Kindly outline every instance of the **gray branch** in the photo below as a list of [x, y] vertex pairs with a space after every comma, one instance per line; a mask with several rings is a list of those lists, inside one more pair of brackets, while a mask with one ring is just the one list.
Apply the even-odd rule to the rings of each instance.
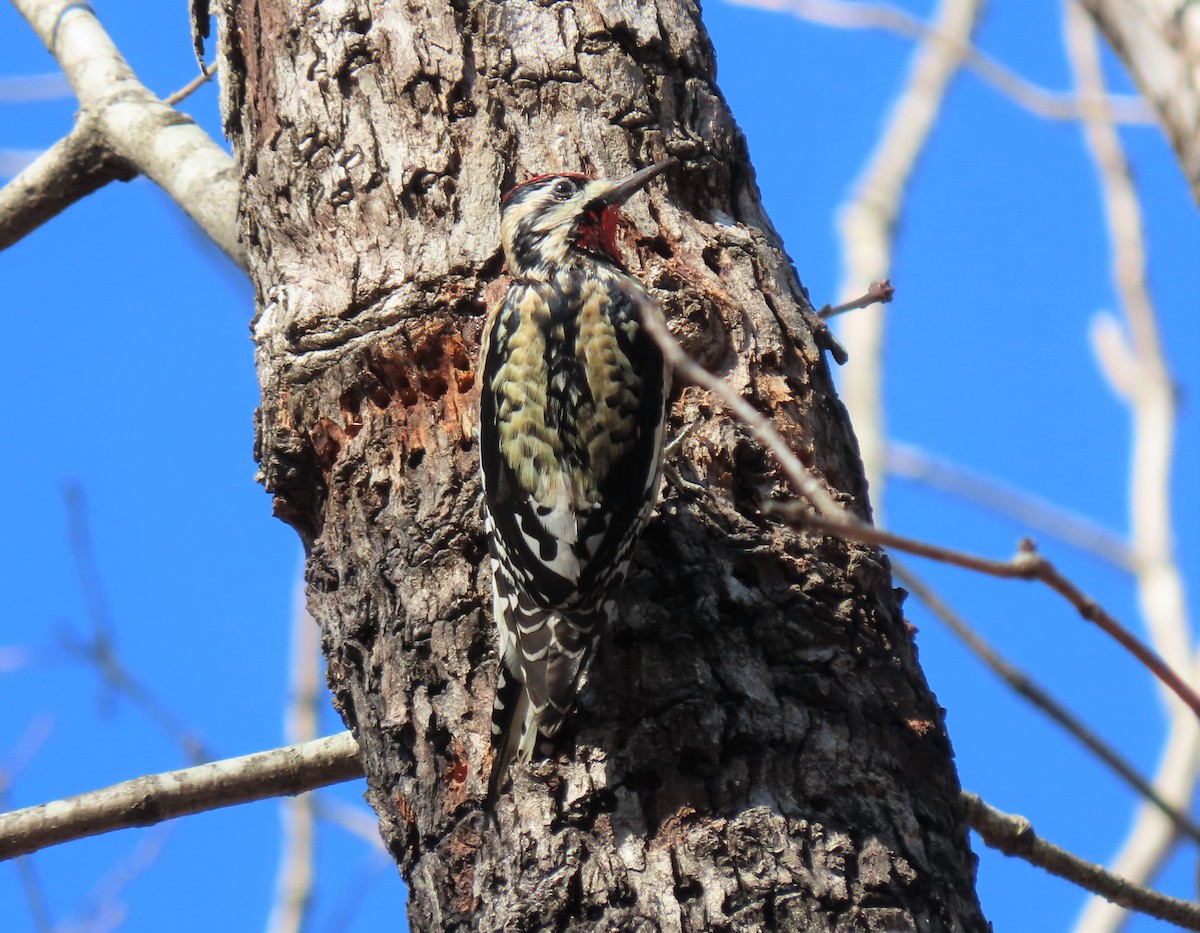
[[77, 128], [0, 192], [0, 249], [12, 243], [109, 180], [143, 173], [162, 188], [236, 264], [245, 266], [244, 254], [236, 235], [237, 178], [231, 157], [190, 118], [157, 97], [139, 81], [89, 7], [66, 0], [12, 0], [62, 67], [81, 104]]
[[111, 151], [93, 121], [82, 117], [72, 132], [41, 155], [0, 191], [0, 250], [9, 247], [77, 201], [114, 180], [127, 181], [137, 176], [138, 170], [132, 163]]
[[1196, 200], [1200, 204], [1200, 22], [1189, 0], [1081, 0], [1083, 6], [1093, 18], [1129, 70], [1139, 89], [1157, 112]]
[[1101, 896], [1114, 903], [1169, 922], [1186, 929], [1200, 930], [1200, 907], [1192, 903], [1168, 896], [1113, 874], [1039, 837], [1027, 819], [994, 809], [975, 795], [963, 791], [962, 798], [971, 826], [988, 845], [1010, 856], [1019, 857]]
[[292, 795], [362, 776], [358, 745], [350, 732], [342, 733], [300, 744], [160, 774], [148, 775], [110, 787], [0, 815], [0, 861], [63, 842], [125, 828], [150, 825], [176, 817], [282, 795]]

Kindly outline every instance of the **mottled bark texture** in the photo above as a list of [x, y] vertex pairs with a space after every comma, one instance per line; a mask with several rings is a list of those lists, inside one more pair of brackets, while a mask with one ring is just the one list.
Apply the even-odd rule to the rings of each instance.
[[1092, 16], [1128, 69], [1141, 92], [1157, 111], [1164, 130], [1171, 142], [1196, 202], [1200, 205], [1200, 5], [1191, 0], [1082, 0], [1082, 4]]
[[823, 355], [823, 332], [760, 204], [744, 141], [714, 83], [715, 59], [695, 6], [685, 0], [560, 2], [468, 0], [452, 5], [356, 0], [231, 0], [221, 32], [225, 114], [243, 176], [242, 226], [259, 301], [253, 328], [262, 391], [258, 457], [279, 513], [305, 540], [311, 612], [321, 623], [335, 704], [360, 741], [383, 836], [411, 887], [410, 922], [419, 930], [986, 930], [973, 891], [974, 866], [941, 713], [920, 672], [883, 556], [821, 535], [795, 535], [762, 519], [760, 503], [786, 494], [760, 449], [703, 392], [684, 388], [673, 405], [672, 430], [695, 423], [674, 462], [711, 489], [710, 497], [669, 491], [641, 544], [621, 600], [621, 621], [603, 642], [562, 755], [518, 770], [493, 819], [480, 811], [490, 760], [487, 735], [496, 664], [477, 477], [475, 363], [484, 311], [505, 289], [498, 239], [498, 194], [533, 173], [570, 169], [615, 175], [673, 154], [681, 164], [631, 203], [624, 247], [630, 265], [653, 290], [691, 351], [762, 407], [847, 506], [868, 513], [860, 461]]

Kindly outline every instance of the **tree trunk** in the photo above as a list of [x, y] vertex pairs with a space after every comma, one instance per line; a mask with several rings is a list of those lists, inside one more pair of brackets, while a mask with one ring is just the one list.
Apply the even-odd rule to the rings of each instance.
[[669, 489], [635, 556], [615, 629], [603, 641], [560, 756], [514, 769], [513, 789], [490, 815], [481, 810], [490, 760], [487, 735], [497, 664], [479, 501], [475, 367], [484, 312], [506, 289], [498, 243], [499, 193], [532, 174], [560, 170], [615, 175], [673, 154], [681, 164], [630, 203], [625, 258], [661, 301], [688, 349], [765, 411], [840, 500], [863, 516], [869, 511], [859, 457], [822, 352], [830, 343], [761, 207], [744, 141], [714, 83], [714, 56], [694, 5], [685, 1], [374, 3], [363, 0], [225, 0], [221, 69], [226, 118], [243, 177], [242, 228], [259, 302], [253, 330], [263, 397], [257, 454], [277, 511], [305, 540], [310, 609], [321, 625], [334, 703], [359, 740], [382, 833], [410, 886], [409, 920], [419, 930], [986, 930], [973, 890], [974, 866], [941, 712], [922, 677], [883, 555], [821, 535], [793, 533], [762, 519], [761, 503], [788, 495], [771, 462], [706, 393], [685, 387], [672, 404], [671, 431], [694, 424], [674, 462], [709, 488], [703, 497]]

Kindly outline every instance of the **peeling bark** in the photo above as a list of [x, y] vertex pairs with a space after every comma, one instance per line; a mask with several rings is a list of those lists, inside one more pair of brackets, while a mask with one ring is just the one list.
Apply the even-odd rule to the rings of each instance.
[[629, 206], [624, 251], [631, 268], [651, 287], [689, 350], [765, 410], [846, 507], [869, 515], [860, 459], [821, 351], [827, 339], [762, 208], [743, 139], [714, 83], [714, 56], [696, 7], [686, 2], [467, 0], [452, 5], [330, 0], [227, 0], [221, 29], [223, 101], [242, 176], [242, 228], [259, 302], [253, 329], [263, 396], [257, 454], [277, 511], [305, 540], [311, 613], [321, 624], [334, 703], [359, 740], [382, 833], [410, 886], [409, 919], [416, 930], [986, 930], [973, 891], [974, 866], [941, 712], [923, 679], [882, 554], [819, 535], [797, 535], [762, 520], [760, 504], [787, 493], [759, 448], [701, 391], [685, 387], [673, 402], [672, 429], [695, 423], [676, 464], [712, 491], [699, 499], [669, 490], [635, 555], [617, 626], [601, 646], [561, 755], [520, 769], [493, 817], [478, 810], [487, 789], [489, 713], [497, 667], [479, 505], [475, 363], [484, 312], [505, 290], [498, 244], [499, 192], [533, 173], [566, 170], [615, 175], [673, 154], [682, 164]]

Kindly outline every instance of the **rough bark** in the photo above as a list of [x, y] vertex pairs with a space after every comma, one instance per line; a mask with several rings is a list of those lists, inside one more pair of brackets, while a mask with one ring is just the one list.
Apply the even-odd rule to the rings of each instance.
[[1196, 202], [1200, 205], [1200, 7], [1190, 0], [1081, 0], [1128, 69], [1142, 93], [1153, 106], [1173, 147]]
[[566, 2], [467, 0], [453, 5], [330, 0], [226, 0], [221, 67], [226, 117], [243, 176], [242, 229], [259, 298], [253, 330], [263, 395], [257, 452], [278, 512], [306, 542], [310, 608], [322, 628], [335, 704], [360, 741], [382, 834], [410, 885], [413, 928], [500, 930], [986, 930], [973, 891], [974, 866], [942, 715], [920, 672], [884, 556], [819, 535], [795, 535], [763, 521], [760, 503], [786, 494], [766, 457], [701, 391], [684, 389], [673, 404], [672, 428], [695, 423], [677, 462], [711, 489], [699, 499], [670, 490], [637, 551], [618, 625], [602, 645], [562, 754], [520, 770], [493, 817], [480, 811], [489, 763], [487, 732], [496, 665], [477, 478], [475, 361], [484, 311], [505, 289], [498, 246], [498, 193], [532, 173], [563, 169], [615, 174], [673, 154], [682, 164], [628, 209], [627, 261], [654, 291], [690, 350], [763, 408], [845, 504], [869, 512], [858, 454], [823, 355], [827, 339], [760, 204], [744, 141], [714, 83], [715, 60], [696, 7], [682, 0]]

